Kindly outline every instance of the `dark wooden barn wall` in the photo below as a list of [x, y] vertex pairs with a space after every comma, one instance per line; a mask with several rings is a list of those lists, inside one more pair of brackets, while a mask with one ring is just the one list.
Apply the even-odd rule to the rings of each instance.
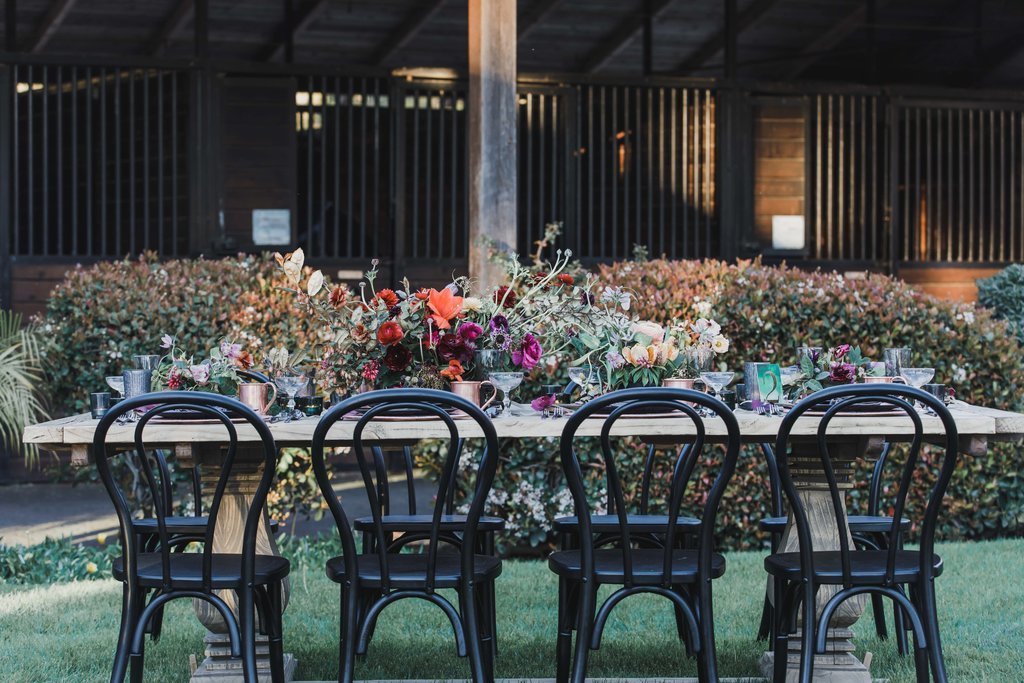
[[296, 208], [296, 185], [295, 84], [292, 78], [277, 79], [232, 78], [223, 82], [223, 105], [221, 125], [223, 133], [222, 178], [225, 235], [231, 242], [229, 246], [244, 250], [252, 249], [252, 210], [257, 209], [290, 209], [294, 235]]
[[806, 111], [802, 104], [788, 103], [776, 101], [764, 101], [755, 104], [753, 113], [754, 183], [754, 215], [753, 224], [755, 240], [763, 247], [772, 247], [772, 215], [805, 215], [806, 170], [805, 155], [805, 125]]

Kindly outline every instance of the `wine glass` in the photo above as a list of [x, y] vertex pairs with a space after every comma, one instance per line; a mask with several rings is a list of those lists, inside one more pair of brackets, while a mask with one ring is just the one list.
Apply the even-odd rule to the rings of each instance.
[[522, 383], [524, 376], [524, 372], [491, 372], [488, 376], [489, 380], [503, 393], [502, 410], [501, 416], [512, 417], [511, 410], [511, 400], [510, 393], [514, 390]]
[[571, 381], [581, 388], [583, 396], [591, 396], [595, 394], [599, 388], [601, 381], [600, 374], [597, 368], [588, 365], [586, 366], [569, 367], [568, 371], [568, 375]]
[[118, 398], [122, 398], [124, 395], [124, 378], [122, 374], [117, 376], [109, 376], [105, 377], [105, 381], [110, 388], [118, 394]]
[[288, 398], [287, 407], [271, 420], [274, 422], [288, 422], [302, 418], [303, 414], [296, 409], [295, 398], [298, 391], [307, 385], [307, 379], [305, 375], [292, 371], [285, 371], [275, 377], [274, 382], [278, 389], [286, 394]]

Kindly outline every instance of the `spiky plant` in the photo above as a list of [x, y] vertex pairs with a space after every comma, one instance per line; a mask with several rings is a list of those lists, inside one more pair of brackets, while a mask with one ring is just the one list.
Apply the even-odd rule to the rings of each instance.
[[[0, 310], [0, 441], [13, 452], [21, 447], [21, 435], [25, 426], [46, 417], [38, 390], [43, 379], [37, 333], [31, 328], [21, 328], [21, 315], [5, 310]], [[24, 453], [27, 467], [38, 464], [38, 450], [33, 446], [24, 446]]]

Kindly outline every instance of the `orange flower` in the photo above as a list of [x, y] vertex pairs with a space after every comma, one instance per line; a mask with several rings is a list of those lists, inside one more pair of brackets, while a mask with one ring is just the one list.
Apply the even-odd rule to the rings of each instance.
[[390, 289], [382, 289], [376, 294], [375, 299], [382, 301], [388, 310], [398, 304], [399, 299], [396, 293]]
[[425, 301], [429, 298], [430, 290], [423, 288], [419, 290], [413, 295], [419, 300], [421, 301]]
[[386, 321], [377, 329], [377, 339], [380, 344], [387, 346], [397, 343], [404, 337], [404, 332], [399, 324], [393, 321]]
[[457, 317], [462, 309], [463, 298], [456, 296], [450, 288], [446, 287], [439, 291], [434, 289], [429, 290], [428, 308], [433, 312], [430, 316], [438, 329], [449, 329], [451, 320]]
[[242, 351], [234, 360], [235, 364], [243, 370], [247, 370], [253, 366], [254, 362], [254, 358], [250, 352], [246, 351]]
[[340, 307], [344, 305], [347, 299], [347, 295], [348, 293], [346, 288], [342, 286], [335, 286], [329, 294], [329, 301], [332, 306], [336, 307]]
[[560, 273], [557, 277], [560, 283], [571, 287], [574, 283], [574, 277], [566, 273]]
[[463, 376], [464, 370], [460, 361], [453, 359], [449, 361], [448, 367], [440, 372], [440, 375], [447, 378], [452, 381], [463, 381]]

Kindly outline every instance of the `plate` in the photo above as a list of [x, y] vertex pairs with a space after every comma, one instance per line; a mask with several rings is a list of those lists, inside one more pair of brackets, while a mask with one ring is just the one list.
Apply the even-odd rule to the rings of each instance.
[[[196, 424], [224, 424], [221, 420], [210, 416], [204, 412], [183, 408], [166, 411], [152, 418], [152, 422], [157, 423]], [[233, 411], [228, 411], [218, 408], [212, 408], [226, 414], [232, 423], [243, 423], [248, 421], [245, 417]]]
[[[903, 410], [897, 406], [882, 402], [874, 401], [867, 402], [859, 402], [846, 407], [837, 413], [837, 415], [880, 416], [892, 416], [901, 414], [905, 414]], [[803, 413], [809, 416], [824, 416], [830, 406], [819, 404], [823, 407], [815, 406]]]
[[[386, 414], [375, 416], [372, 421], [389, 422], [428, 421], [434, 421], [439, 420], [439, 416], [433, 413], [429, 413], [416, 409], [401, 409], [403, 410], [390, 411]], [[458, 419], [467, 417], [466, 413], [450, 408], [444, 408], [443, 410], [454, 419]], [[356, 411], [345, 414], [342, 419], [345, 420], [358, 420], [362, 418], [366, 411]]]

